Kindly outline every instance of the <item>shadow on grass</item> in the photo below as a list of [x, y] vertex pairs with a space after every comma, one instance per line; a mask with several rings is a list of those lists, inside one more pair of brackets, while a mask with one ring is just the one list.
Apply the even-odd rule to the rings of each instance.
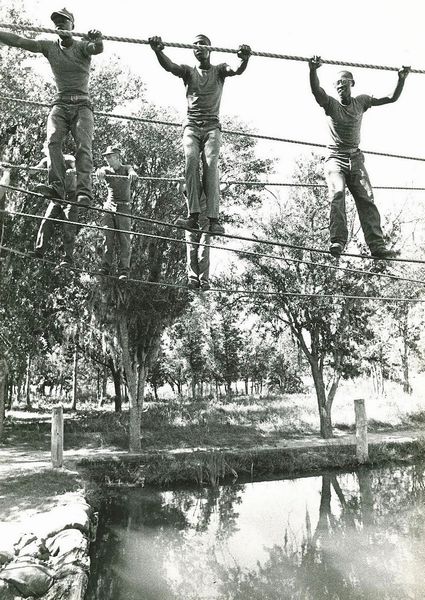
[[22, 517], [25, 511], [38, 512], [45, 511], [58, 504], [59, 498], [62, 494], [79, 490], [82, 486], [79, 476], [75, 473], [50, 469], [41, 469], [36, 472], [26, 473], [19, 473], [2, 478], [0, 496], [0, 520], [5, 521]]

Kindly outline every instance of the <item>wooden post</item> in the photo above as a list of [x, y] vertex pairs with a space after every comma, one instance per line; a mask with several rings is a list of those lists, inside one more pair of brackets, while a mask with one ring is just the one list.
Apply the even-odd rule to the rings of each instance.
[[367, 462], [369, 457], [368, 454], [368, 444], [367, 421], [364, 399], [354, 399], [355, 409], [356, 435], [356, 455], [357, 459], [360, 464]]
[[77, 401], [78, 379], [78, 349], [76, 344], [74, 349], [73, 364], [72, 388], [72, 410], [76, 410], [77, 406]]
[[63, 465], [63, 454], [64, 432], [63, 407], [64, 406], [60, 405], [52, 408], [51, 439], [51, 452], [52, 466], [60, 469]]

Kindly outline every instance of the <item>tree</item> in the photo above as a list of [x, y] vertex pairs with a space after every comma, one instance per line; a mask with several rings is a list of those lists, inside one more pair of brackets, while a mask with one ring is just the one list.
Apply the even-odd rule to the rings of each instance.
[[[371, 302], [351, 299], [347, 296], [360, 296], [385, 293], [386, 289], [384, 281], [370, 276], [376, 268], [368, 262], [363, 265], [364, 275], [336, 270], [334, 261], [326, 256], [319, 260], [328, 268], [319, 267], [316, 254], [291, 247], [279, 250], [280, 260], [247, 256], [248, 267], [243, 282], [255, 290], [271, 290], [274, 294], [267, 303], [260, 295], [251, 297], [251, 308], [266, 321], [273, 323], [276, 329], [289, 330], [307, 359], [315, 387], [322, 437], [332, 437], [332, 407], [341, 377], [352, 377], [360, 372], [362, 351], [375, 334], [370, 322], [375, 309]], [[266, 236], [292, 246], [327, 247], [327, 206], [326, 193], [320, 188], [304, 189], [292, 192], [285, 203], [281, 204], [280, 209], [263, 228]], [[306, 183], [319, 183], [323, 180], [318, 175], [318, 159], [313, 155], [309, 161], [298, 162], [294, 180]], [[359, 265], [347, 259], [343, 266], [354, 268]], [[353, 235], [351, 242], [355, 248], [362, 247]], [[259, 244], [255, 247], [258, 252], [264, 251], [264, 247]], [[292, 297], [288, 292], [302, 295]]]

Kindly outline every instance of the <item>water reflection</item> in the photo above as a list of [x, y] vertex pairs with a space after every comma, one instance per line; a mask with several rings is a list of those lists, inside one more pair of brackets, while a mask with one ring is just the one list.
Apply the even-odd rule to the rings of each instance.
[[107, 501], [100, 524], [98, 540], [94, 549], [92, 576], [88, 596], [88, 600], [194, 600], [211, 598], [227, 600], [341, 600], [401, 600], [425, 598], [423, 537], [425, 521], [425, 490], [424, 465], [373, 471], [361, 468], [357, 473], [226, 486], [215, 489], [182, 490], [165, 492], [143, 490], [112, 496]]

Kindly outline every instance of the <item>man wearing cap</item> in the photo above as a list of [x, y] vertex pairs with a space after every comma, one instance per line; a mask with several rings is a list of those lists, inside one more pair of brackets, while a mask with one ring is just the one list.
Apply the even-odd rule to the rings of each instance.
[[[78, 221], [78, 209], [76, 205], [68, 202], [76, 203], [76, 181], [75, 158], [71, 155], [65, 155], [64, 158], [66, 166], [65, 183], [65, 196], [68, 203], [64, 203], [54, 199], [51, 200], [47, 208], [38, 232], [35, 245], [34, 256], [39, 257], [43, 257], [54, 230], [55, 222], [49, 219], [61, 219], [68, 222], [63, 224], [63, 243], [64, 257], [58, 266], [68, 266], [73, 264], [73, 255], [77, 230], [77, 226], [71, 223]], [[45, 156], [36, 166], [31, 169], [38, 170], [49, 166], [49, 157]], [[43, 145], [43, 150], [47, 151], [47, 147]]]
[[380, 214], [374, 202], [373, 192], [365, 166], [363, 153], [359, 150], [361, 124], [363, 115], [370, 107], [379, 106], [395, 102], [400, 96], [410, 67], [399, 69], [397, 85], [392, 95], [380, 98], [364, 95], [352, 97], [351, 90], [355, 83], [352, 73], [348, 71], [339, 71], [335, 85], [340, 100], [327, 95], [320, 85], [317, 72], [322, 63], [320, 57], [314, 57], [309, 61], [311, 90], [317, 102], [325, 110], [328, 120], [331, 141], [328, 147], [329, 152], [325, 165], [325, 173], [331, 201], [330, 220], [330, 253], [337, 258], [341, 255], [347, 242], [348, 234], [345, 204], [345, 185], [349, 189], [355, 201], [363, 233], [372, 256], [381, 259], [391, 259], [399, 253], [386, 247], [381, 226]]
[[251, 52], [250, 46], [244, 45], [239, 46], [237, 54], [240, 59], [240, 65], [235, 69], [224, 63], [215, 66], [210, 63], [210, 50], [204, 47], [212, 44], [206, 35], [197, 35], [194, 41], [195, 49], [194, 54], [198, 64], [194, 67], [174, 63], [163, 53], [164, 45], [160, 37], [156, 36], [149, 39], [150, 44], [155, 53], [160, 64], [165, 70], [183, 79], [188, 105], [187, 117], [183, 124], [183, 145], [185, 157], [185, 176], [189, 209], [188, 218], [178, 218], [174, 224], [188, 229], [199, 230], [200, 201], [202, 188], [199, 171], [199, 160], [202, 155], [204, 185], [207, 203], [207, 215], [209, 219], [209, 233], [217, 235], [224, 233], [224, 228], [219, 222], [219, 201], [220, 197], [218, 164], [221, 141], [221, 127], [219, 119], [219, 111], [224, 81], [228, 77], [242, 74], [246, 69]]
[[50, 159], [48, 180], [49, 186], [42, 185], [38, 188], [40, 192], [51, 198], [64, 198], [66, 168], [62, 150], [62, 144], [70, 130], [77, 146], [76, 155], [77, 185], [76, 190], [77, 201], [83, 205], [90, 205], [92, 197], [92, 184], [91, 180], [92, 158], [93, 113], [88, 90], [91, 57], [103, 51], [102, 34], [96, 30], [90, 30], [84, 40], [73, 39], [74, 16], [65, 8], [52, 13], [51, 17], [59, 36], [58, 40], [49, 40], [31, 39], [7, 32], [0, 31], [0, 42], [8, 45], [44, 55], [50, 63], [57, 89], [47, 123], [47, 136]]
[[[106, 183], [108, 194], [102, 209], [107, 211], [102, 217], [102, 225], [104, 229], [104, 236], [102, 270], [102, 274], [109, 275], [112, 267], [115, 235], [117, 235], [119, 246], [119, 279], [123, 280], [128, 278], [130, 266], [131, 246], [131, 209], [130, 205], [131, 197], [131, 184], [137, 179], [138, 175], [131, 166], [122, 164], [121, 149], [116, 145], [110, 145], [103, 154], [108, 165], [97, 170], [98, 181]], [[117, 233], [114, 229], [122, 230]]]

